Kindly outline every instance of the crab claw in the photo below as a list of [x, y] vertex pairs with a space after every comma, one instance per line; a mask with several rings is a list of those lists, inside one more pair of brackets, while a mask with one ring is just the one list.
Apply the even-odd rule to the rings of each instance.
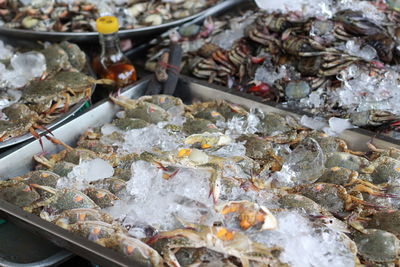
[[266, 93], [270, 91], [271, 91], [271, 87], [268, 84], [264, 83], [259, 83], [259, 84], [252, 86], [247, 90], [250, 93], [259, 93], [261, 94]]
[[251, 62], [254, 64], [259, 64], [264, 62], [266, 58], [267, 57], [251, 57]]
[[216, 205], [219, 199], [221, 187], [221, 180], [219, 176], [217, 174], [213, 173], [211, 179], [211, 183], [210, 187], [209, 198], [212, 194], [213, 200], [214, 205]]

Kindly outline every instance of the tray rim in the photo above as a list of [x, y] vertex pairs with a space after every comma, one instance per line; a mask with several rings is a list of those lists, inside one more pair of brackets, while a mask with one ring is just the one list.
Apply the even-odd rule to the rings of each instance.
[[[204, 18], [232, 5], [234, 5], [244, 0], [221, 0], [221, 1], [195, 14], [176, 20], [167, 22], [163, 24], [119, 31], [118, 34], [120, 38], [126, 38], [139, 36], [163, 31], [183, 24], [192, 20]], [[51, 41], [62, 41], [66, 40], [75, 41], [93, 41], [98, 39], [98, 32], [62, 32], [40, 31], [35, 31], [24, 29], [16, 29], [0, 26], [0, 34], [3, 35], [28, 39]]]

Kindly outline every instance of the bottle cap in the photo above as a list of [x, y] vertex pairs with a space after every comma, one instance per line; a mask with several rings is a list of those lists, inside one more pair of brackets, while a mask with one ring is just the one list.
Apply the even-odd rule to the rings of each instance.
[[101, 16], [103, 17], [99, 17], [96, 21], [96, 27], [98, 32], [104, 34], [110, 34], [118, 31], [119, 25], [118, 20], [116, 17], [112, 16]]

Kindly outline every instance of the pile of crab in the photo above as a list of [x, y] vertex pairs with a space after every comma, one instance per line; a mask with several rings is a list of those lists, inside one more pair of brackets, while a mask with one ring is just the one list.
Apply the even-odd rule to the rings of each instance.
[[88, 0], [71, 1], [67, 0], [10, 0], [10, 1], [0, 1], [0, 16], [3, 26], [8, 28], [25, 29], [36, 31], [77, 32], [91, 32], [96, 31], [95, 25], [95, 21], [99, 16], [112, 14], [119, 18], [121, 29], [131, 29], [159, 25], [167, 22], [184, 18], [195, 14], [216, 3], [216, 0], [186, 1], [177, 0], [169, 1], [122, 1], [102, 0], [100, 1]]
[[354, 125], [376, 129], [384, 124], [396, 127], [400, 112], [396, 107], [399, 100], [397, 93], [400, 86], [398, 80], [399, 44], [398, 12], [388, 9], [386, 5], [373, 6], [373, 1], [355, 1], [354, 6], [359, 2], [363, 2], [375, 11], [374, 15], [378, 16], [380, 21], [359, 10], [336, 9], [330, 18], [304, 16], [296, 12], [283, 13], [262, 11], [247, 10], [207, 20], [204, 26], [192, 25], [170, 34], [170, 38], [149, 51], [148, 70], [154, 70], [159, 55], [163, 50], [159, 48], [171, 42], [180, 42], [185, 52], [182, 72], [227, 87], [263, 97], [267, 101], [283, 102], [290, 108], [306, 110], [317, 116], [349, 118]]
[[65, 145], [66, 149], [48, 157], [41, 155], [33, 156], [38, 165], [34, 171], [0, 182], [0, 198], [99, 244], [122, 253], [144, 264], [152, 266], [182, 266], [210, 264], [218, 266], [328, 266], [353, 266], [361, 264], [399, 264], [400, 233], [399, 208], [400, 151], [394, 148], [383, 150], [369, 144], [370, 152], [351, 151], [344, 140], [302, 127], [294, 117], [244, 108], [225, 101], [202, 102], [184, 106], [181, 99], [165, 95], [143, 96], [136, 100], [112, 96], [114, 102], [123, 107], [112, 122], [86, 131], [79, 139], [75, 148]]
[[[0, 142], [29, 133], [38, 138], [37, 129], [47, 131], [44, 125], [49, 124], [64, 114], [72, 105], [90, 99], [94, 84], [102, 81], [97, 81], [81, 72], [86, 65], [86, 55], [77, 45], [66, 42], [58, 44], [52, 44], [41, 50], [28, 52], [21, 54], [25, 61], [20, 62], [30, 65], [30, 56], [34, 57], [43, 58], [43, 62], [45, 67], [44, 72], [38, 77], [34, 78], [21, 87], [10, 90], [11, 87], [6, 83], [0, 90], [2, 103], [0, 111]], [[18, 97], [13, 97], [7, 93], [11, 91], [18, 92]], [[16, 75], [25, 75], [17, 71]]]

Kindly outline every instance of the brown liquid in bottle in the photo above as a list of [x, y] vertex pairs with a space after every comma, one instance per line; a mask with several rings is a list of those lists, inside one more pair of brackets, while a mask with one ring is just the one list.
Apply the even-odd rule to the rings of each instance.
[[93, 63], [93, 67], [95, 71], [99, 76], [99, 78], [108, 79], [112, 80], [116, 82], [116, 89], [124, 86], [128, 85], [137, 80], [136, 70], [133, 65], [127, 62], [119, 62], [107, 64], [106, 68], [101, 64], [99, 58], [96, 58]]
[[101, 49], [101, 53], [93, 59], [92, 66], [99, 78], [112, 80], [115, 81], [115, 85], [111, 87], [103, 86], [106, 88], [101, 88], [102, 92], [97, 94], [104, 96], [106, 94], [119, 89], [136, 81], [137, 77], [135, 68], [128, 58], [124, 55], [119, 46], [118, 29], [118, 21], [116, 17], [112, 16], [104, 16], [96, 19], [96, 26], [99, 33], [99, 41]]

